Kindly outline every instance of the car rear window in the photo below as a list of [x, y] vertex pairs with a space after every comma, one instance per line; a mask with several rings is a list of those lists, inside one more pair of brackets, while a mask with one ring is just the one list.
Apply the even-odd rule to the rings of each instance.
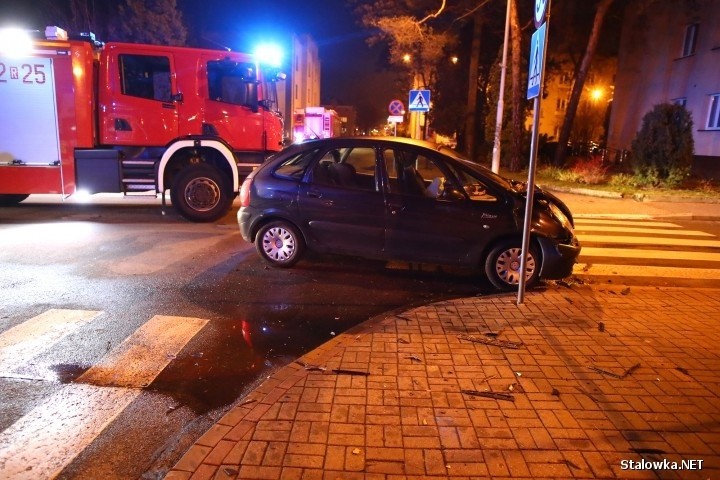
[[277, 166], [273, 173], [277, 177], [299, 180], [303, 178], [308, 167], [318, 151], [317, 148], [296, 153], [288, 158]]

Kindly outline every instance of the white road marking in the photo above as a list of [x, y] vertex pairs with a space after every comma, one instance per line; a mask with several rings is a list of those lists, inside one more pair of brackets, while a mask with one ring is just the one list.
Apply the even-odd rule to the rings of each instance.
[[715, 280], [720, 280], [720, 270], [716, 269], [689, 268], [675, 267], [649, 266], [625, 265], [599, 264], [586, 264], [580, 263], [575, 265], [573, 273], [580, 276], [616, 276], [639, 277], [672, 278]]
[[645, 245], [665, 245], [681, 247], [703, 247], [720, 248], [720, 241], [714, 240], [704, 240], [688, 239], [672, 238], [654, 237], [636, 236], [586, 235], [579, 234], [578, 237], [581, 243], [586, 242], [591, 242], [607, 244], [622, 244]]
[[175, 356], [207, 323], [205, 319], [163, 316], [155, 316], [111, 352], [97, 365], [88, 370], [79, 380], [83, 382], [97, 382], [101, 385], [121, 385], [126, 388], [100, 386], [89, 384], [68, 384], [0, 434], [0, 478], [25, 480], [54, 478], [104, 430], [128, 405], [142, 393], [140, 387], [151, 383]]
[[581, 259], [596, 257], [636, 258], [641, 259], [657, 259], [666, 260], [670, 255], [673, 259], [712, 262], [720, 262], [720, 253], [703, 252], [693, 251], [672, 251], [664, 250], [642, 249], [601, 248], [599, 247], [583, 247], [580, 256]]
[[31, 362], [32, 358], [47, 350], [65, 337], [92, 320], [103, 312], [97, 311], [51, 309], [12, 328], [0, 334], [0, 376], [11, 376], [15, 370]]
[[660, 235], [687, 236], [706, 237], [716, 237], [709, 233], [699, 231], [687, 230], [678, 230], [655, 228], [646, 228], [622, 226], [599, 226], [585, 225], [574, 228], [576, 231], [593, 232], [633, 233]]
[[613, 225], [636, 226], [648, 227], [669, 228], [682, 229], [683, 227], [674, 223], [662, 222], [643, 221], [621, 220], [582, 218], [575, 221], [576, 226], [591, 225]]

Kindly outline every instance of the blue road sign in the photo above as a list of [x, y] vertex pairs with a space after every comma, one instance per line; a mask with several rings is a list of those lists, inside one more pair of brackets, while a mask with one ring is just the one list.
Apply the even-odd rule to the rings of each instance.
[[408, 110], [418, 112], [428, 112], [430, 108], [430, 90], [410, 90], [409, 97], [409, 103]]
[[528, 81], [527, 100], [539, 96], [544, 64], [543, 56], [544, 52], [546, 27], [547, 23], [543, 23], [532, 36], [530, 58], [530, 67], [528, 77]]

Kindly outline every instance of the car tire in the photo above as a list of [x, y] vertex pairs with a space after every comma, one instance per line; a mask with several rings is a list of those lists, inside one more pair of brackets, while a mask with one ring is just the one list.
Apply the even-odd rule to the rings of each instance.
[[289, 222], [280, 220], [271, 222], [261, 227], [256, 236], [255, 243], [258, 252], [264, 261], [275, 267], [287, 268], [295, 265], [300, 258], [304, 251], [305, 245], [304, 240], [296, 227]]
[[186, 219], [196, 222], [210, 222], [222, 218], [231, 209], [233, 198], [229, 180], [216, 168], [208, 164], [187, 165], [175, 178], [171, 191], [171, 201], [175, 209]]
[[29, 194], [0, 194], [0, 206], [15, 206], [17, 205], [29, 197]]
[[[520, 271], [521, 251], [522, 243], [520, 239], [511, 239], [500, 242], [493, 247], [486, 259], [485, 266], [485, 272], [490, 282], [497, 288], [503, 291], [509, 291], [517, 288], [520, 278]], [[531, 286], [538, 281], [541, 266], [541, 259], [537, 247], [531, 244], [529, 254], [526, 263], [526, 286]]]

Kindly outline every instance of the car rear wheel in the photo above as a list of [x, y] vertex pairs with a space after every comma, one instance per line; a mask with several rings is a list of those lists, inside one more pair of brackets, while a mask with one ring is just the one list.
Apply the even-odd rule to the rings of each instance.
[[255, 242], [257, 251], [264, 260], [271, 265], [277, 267], [291, 267], [299, 260], [304, 250], [305, 245], [302, 237], [295, 226], [285, 221], [274, 221], [265, 225], [258, 231]]
[[[521, 272], [520, 267], [522, 255], [521, 252], [521, 241], [517, 239], [503, 241], [492, 249], [486, 260], [485, 267], [486, 274], [491, 283], [497, 288], [504, 291], [512, 290], [519, 284]], [[526, 260], [525, 270], [526, 280], [526, 286], [531, 286], [538, 280], [541, 264], [541, 260], [537, 248], [531, 244]]]

